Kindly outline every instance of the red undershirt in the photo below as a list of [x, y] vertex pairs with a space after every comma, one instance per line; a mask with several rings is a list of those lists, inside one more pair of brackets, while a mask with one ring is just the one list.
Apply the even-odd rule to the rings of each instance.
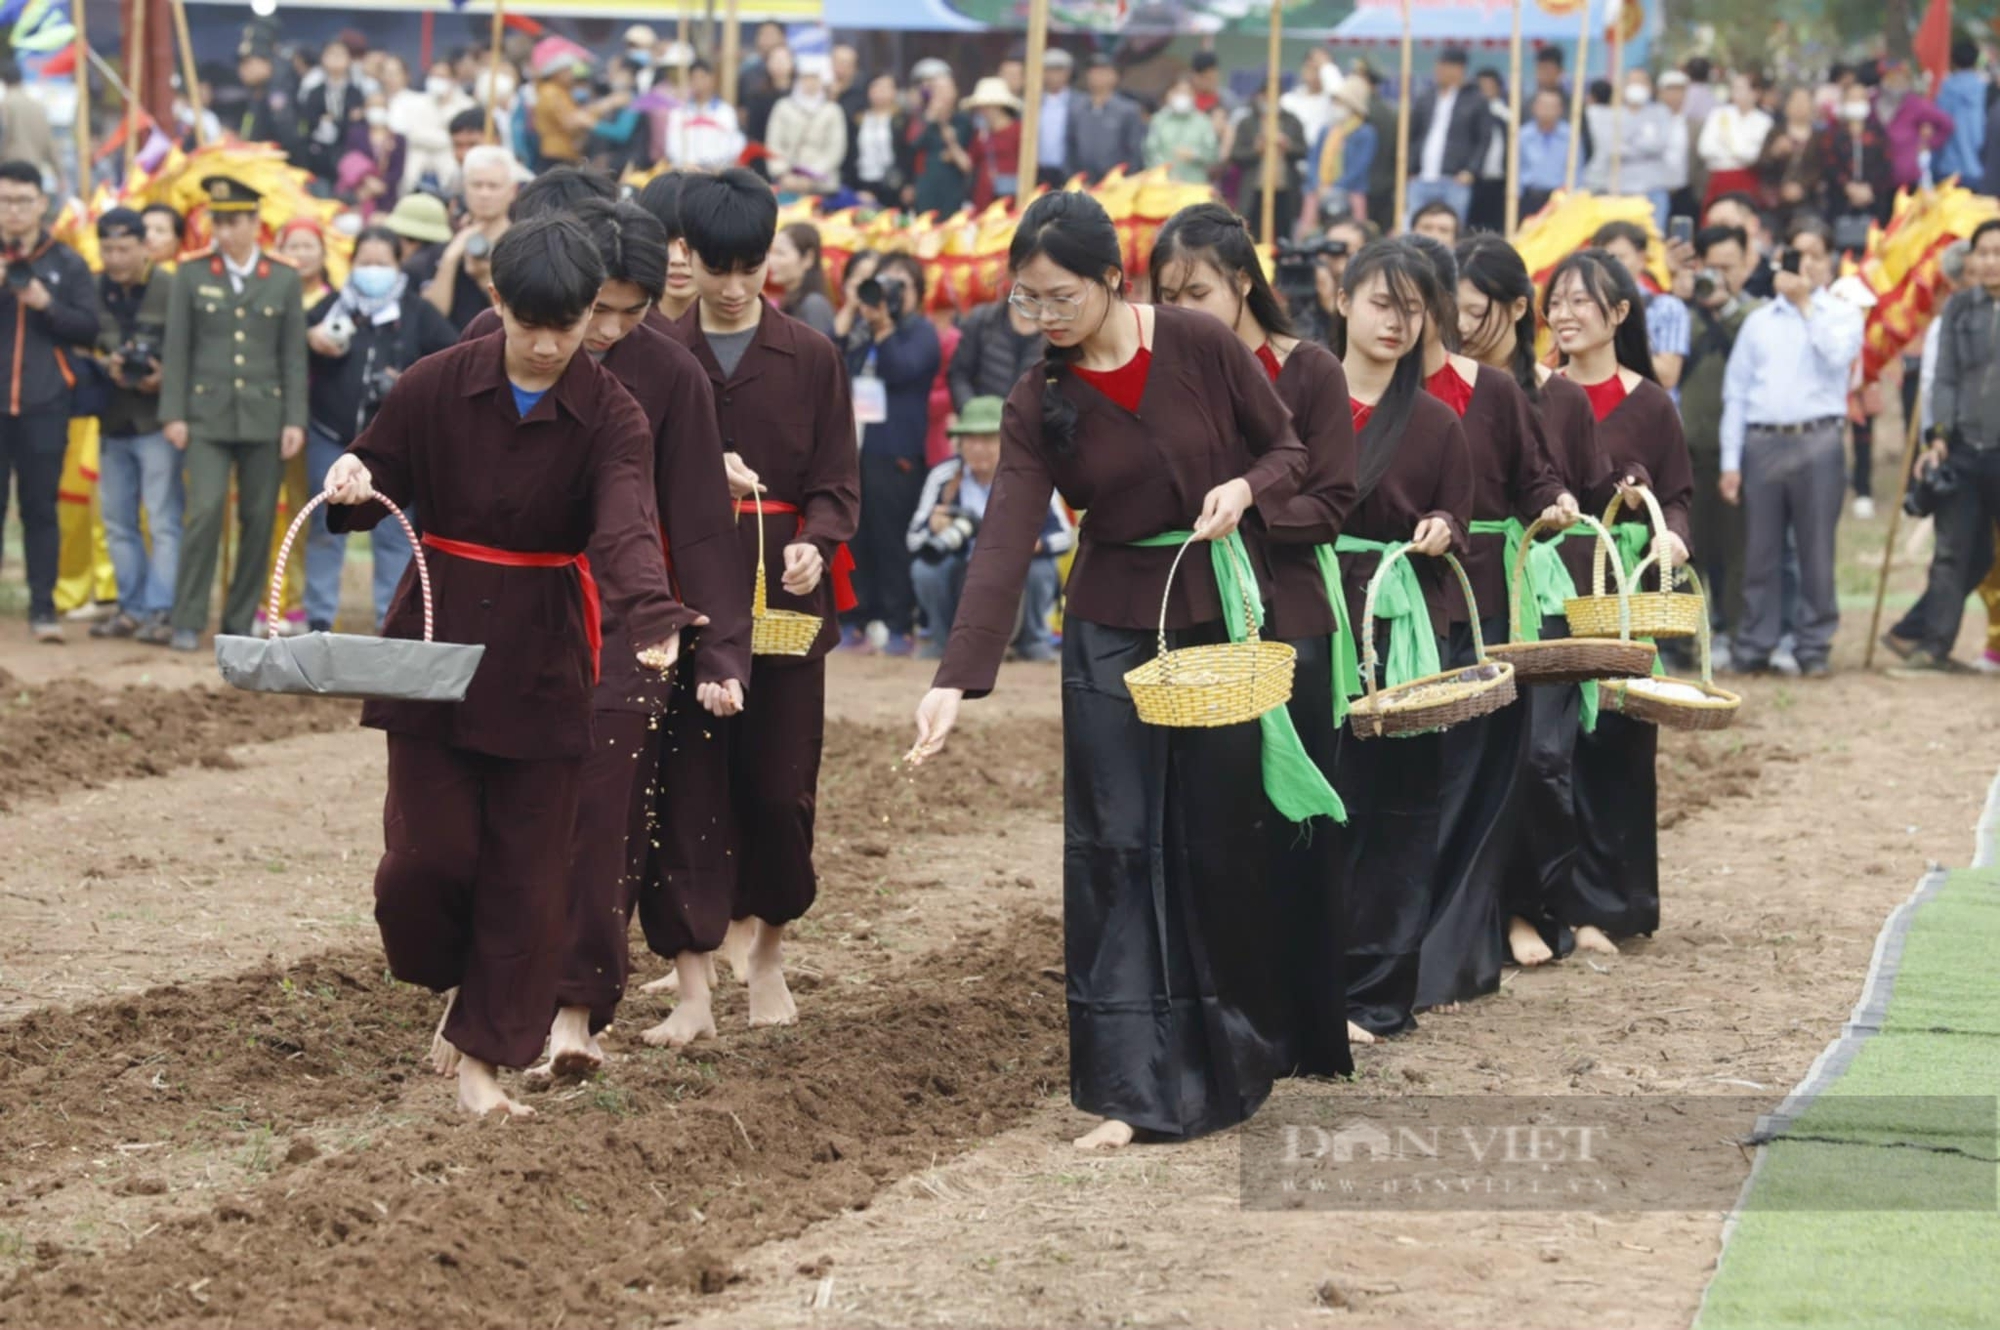
[[[1133, 357], [1123, 365], [1113, 369], [1100, 371], [1077, 366], [1072, 370], [1078, 378], [1127, 411], [1137, 415], [1150, 370], [1151, 352], [1144, 344], [1142, 323], [1140, 329], [1140, 343]], [[1139, 321], [1137, 307], [1133, 306], [1135, 324]]]
[[1282, 370], [1282, 366], [1271, 345], [1267, 342], [1258, 347], [1255, 353], [1256, 357], [1264, 367], [1273, 383], [1277, 382]]
[[1357, 434], [1364, 428], [1372, 416], [1376, 404], [1366, 403], [1350, 397], [1350, 405], [1353, 427]]
[[1460, 374], [1448, 358], [1438, 371], [1427, 378], [1425, 387], [1429, 392], [1450, 407], [1462, 419], [1465, 415], [1473, 396], [1473, 387]]
[[1622, 377], [1622, 372], [1615, 372], [1610, 378], [1597, 384], [1581, 385], [1589, 400], [1596, 420], [1601, 423], [1626, 399], [1629, 394]]

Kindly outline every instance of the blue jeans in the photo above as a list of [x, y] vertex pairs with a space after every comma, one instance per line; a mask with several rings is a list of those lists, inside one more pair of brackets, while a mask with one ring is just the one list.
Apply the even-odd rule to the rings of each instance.
[[[914, 596], [930, 628], [932, 652], [940, 653], [954, 622], [969, 563], [969, 553], [963, 551], [953, 557], [934, 562], [913, 558], [910, 567]], [[1013, 645], [1018, 653], [1043, 659], [1054, 650], [1054, 637], [1047, 623], [1060, 587], [1055, 557], [1044, 555], [1031, 559]]]
[[[142, 621], [168, 614], [172, 609], [178, 563], [184, 500], [182, 455], [158, 430], [145, 435], [103, 435], [99, 452], [101, 509], [122, 612]], [[139, 521], [142, 507], [151, 541], [150, 553]]]
[[[308, 622], [332, 624], [337, 617], [347, 536], [328, 531], [324, 507], [315, 514], [307, 533], [305, 606]], [[411, 560], [412, 549], [400, 523], [387, 517], [370, 532], [373, 558], [372, 593], [375, 625], [379, 626], [386, 616], [392, 596]], [[316, 424], [310, 427], [307, 448], [307, 475], [309, 492], [316, 494], [323, 488], [328, 470], [345, 449], [334, 436]], [[415, 520], [414, 509], [404, 511]]]
[[1405, 221], [1406, 227], [1417, 212], [1432, 202], [1441, 201], [1450, 206], [1462, 224], [1466, 218], [1471, 198], [1471, 186], [1453, 179], [1431, 180], [1413, 179], [1408, 184], [1406, 202], [1409, 214]]

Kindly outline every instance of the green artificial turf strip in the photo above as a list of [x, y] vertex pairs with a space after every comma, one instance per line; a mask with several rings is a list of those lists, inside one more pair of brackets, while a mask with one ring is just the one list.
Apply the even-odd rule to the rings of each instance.
[[2000, 1326], [2000, 1279], [1994, 1271], [2000, 1240], [2000, 1183], [1993, 1098], [2000, 1090], [2000, 882], [1986, 872], [1953, 873], [1940, 893], [1917, 911], [1907, 933], [1883, 1032], [1865, 1041], [1838, 1080], [1767, 1151], [1697, 1320], [1698, 1330], [1859, 1330]]

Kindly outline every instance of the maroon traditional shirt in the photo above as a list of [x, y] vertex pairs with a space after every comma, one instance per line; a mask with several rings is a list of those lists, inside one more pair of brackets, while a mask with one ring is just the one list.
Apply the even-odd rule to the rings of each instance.
[[1337, 624], [1313, 547], [1336, 539], [1356, 499], [1355, 431], [1344, 369], [1332, 352], [1318, 343], [1302, 340], [1284, 361], [1276, 378], [1276, 391], [1292, 415], [1293, 427], [1308, 452], [1308, 467], [1299, 495], [1284, 503], [1260, 506], [1259, 512], [1269, 536], [1269, 559], [1273, 581], [1269, 636], [1285, 641], [1330, 635]]

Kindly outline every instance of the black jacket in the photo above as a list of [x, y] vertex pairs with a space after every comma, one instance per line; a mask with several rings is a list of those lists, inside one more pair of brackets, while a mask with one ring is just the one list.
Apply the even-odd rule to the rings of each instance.
[[46, 309], [34, 311], [18, 300], [12, 286], [0, 286], [0, 371], [7, 375], [6, 399], [0, 411], [15, 416], [55, 410], [67, 413], [76, 377], [76, 358], [96, 343], [100, 331], [98, 303], [93, 275], [79, 254], [43, 233], [23, 260], [48, 291], [52, 301]]
[[313, 172], [329, 185], [336, 179], [338, 163], [354, 127], [366, 125], [366, 92], [352, 78], [345, 84], [343, 100], [337, 109], [329, 106], [330, 88], [322, 82], [303, 94], [298, 103], [297, 125], [289, 145], [293, 163]]
[[971, 309], [960, 323], [961, 338], [951, 360], [947, 375], [954, 410], [961, 410], [968, 400], [981, 396], [1007, 397], [1021, 376], [1043, 356], [1043, 339], [1037, 334], [1022, 335], [1013, 329], [1004, 300], [994, 302]]
[[107, 383], [106, 403], [100, 414], [102, 432], [106, 437], [152, 434], [160, 429], [158, 389], [146, 394], [118, 384], [115, 378], [117, 352], [128, 344], [150, 344], [155, 362], [163, 359], [171, 275], [149, 269], [143, 282], [126, 288], [102, 273], [97, 277], [101, 314], [97, 348], [104, 360], [103, 374]]
[[[423, 357], [457, 344], [457, 332], [411, 283], [400, 300], [400, 316], [386, 324], [356, 320], [356, 331], [346, 355], [329, 358], [309, 349], [309, 395], [311, 423], [333, 435], [344, 446], [351, 443], [379, 407], [379, 397], [372, 399], [367, 387], [370, 376], [378, 369], [404, 370]], [[318, 326], [332, 311], [339, 296], [337, 292], [323, 297], [305, 316], [308, 329]]]
[[[1470, 83], [1459, 87], [1451, 112], [1451, 122], [1447, 128], [1442, 163], [1443, 177], [1450, 178], [1464, 172], [1477, 176], [1484, 159], [1494, 125], [1487, 100]], [[1409, 168], [1412, 180], [1421, 176], [1422, 149], [1437, 106], [1438, 91], [1434, 88], [1425, 92], [1412, 104], [1409, 131]], [[1390, 139], [1392, 157], [1394, 142]]]
[[[916, 153], [909, 133], [910, 123], [907, 114], [899, 112], [893, 115], [890, 129], [893, 148], [893, 165], [886, 179], [880, 183], [883, 204], [892, 206], [900, 200], [902, 192], [913, 180]], [[849, 118], [846, 156], [842, 168], [842, 182], [851, 191], [876, 190], [876, 185], [863, 183], [859, 175], [860, 134], [863, 115], [855, 114]]]

